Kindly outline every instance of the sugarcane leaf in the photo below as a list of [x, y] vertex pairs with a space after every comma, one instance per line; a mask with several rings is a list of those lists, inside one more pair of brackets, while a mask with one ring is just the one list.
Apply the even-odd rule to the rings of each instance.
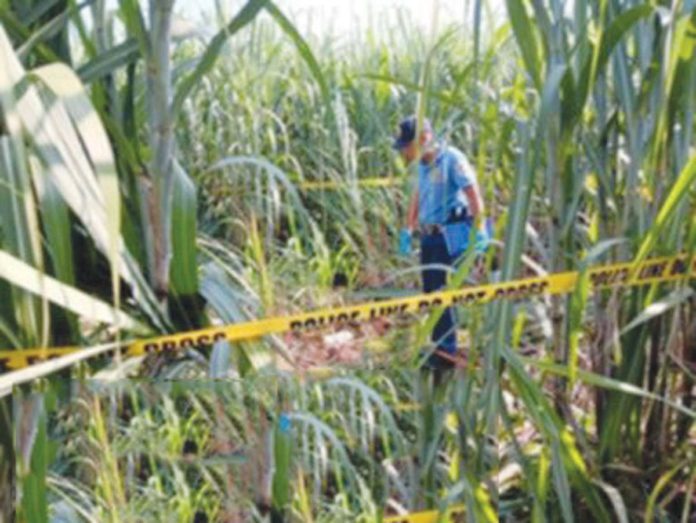
[[123, 17], [124, 24], [128, 30], [128, 34], [134, 35], [137, 41], [141, 57], [147, 56], [150, 48], [150, 42], [143, 14], [138, 0], [119, 0], [119, 3]]
[[[24, 41], [30, 39], [32, 34], [26, 23], [18, 18], [14, 10], [0, 4], [0, 21], [6, 31], [19, 41]], [[60, 58], [55, 51], [45, 44], [39, 43], [36, 48], [36, 54], [46, 61], [58, 61]]]
[[610, 500], [617, 518], [618, 523], [629, 523], [629, 518], [627, 509], [623, 498], [619, 489], [610, 484], [600, 480], [594, 480], [592, 481], [601, 488]]
[[22, 500], [19, 512], [21, 518], [27, 521], [42, 523], [48, 523], [48, 506], [46, 492], [46, 479], [48, 464], [48, 448], [46, 416], [46, 410], [42, 394], [33, 394], [27, 401], [31, 402], [33, 407], [26, 414], [22, 421], [30, 425], [27, 436], [31, 436], [28, 441], [23, 441], [22, 452], [25, 470], [25, 474], [22, 478]]
[[[60, 13], [41, 27], [33, 32], [29, 38], [17, 49], [17, 53], [20, 59], [25, 59], [35, 46], [45, 40], [53, 36], [60, 31], [64, 29], [70, 18], [77, 12], [93, 3], [96, 0], [85, 0], [77, 6], [72, 6]], [[36, 18], [40, 17], [46, 11], [56, 4], [58, 0], [49, 0], [41, 3], [36, 9]], [[32, 16], [30, 21], [24, 20], [23, 24], [27, 26], [33, 23], [34, 16]]]
[[[382, 82], [402, 87], [414, 92], [422, 92], [424, 87], [413, 81], [403, 80], [391, 75], [386, 74], [364, 73], [360, 77], [376, 82]], [[427, 92], [427, 96], [438, 100], [448, 105], [454, 106], [463, 103], [463, 99], [453, 93], [443, 92], [439, 89], [430, 88]]]
[[126, 314], [74, 287], [63, 283], [42, 273], [25, 262], [0, 249], [0, 278], [6, 280], [16, 287], [43, 297], [57, 305], [75, 313], [84, 318], [108, 324], [122, 323], [124, 327], [133, 328], [139, 324]]
[[[631, 383], [626, 382], [579, 369], [576, 374], [579, 380], [590, 385], [620, 392], [649, 400], [661, 402], [689, 417], [696, 419], [696, 411], [686, 407], [672, 400], [636, 386]], [[519, 356], [520, 360], [527, 364], [531, 365], [545, 371], [553, 373], [560, 376], [568, 376], [568, 367], [547, 361], [528, 357]]]
[[[119, 284], [120, 264], [120, 253], [122, 246], [122, 240], [120, 235], [121, 203], [118, 181], [113, 154], [108, 136], [80, 80], [70, 68], [63, 64], [52, 64], [34, 70], [31, 74], [41, 80], [46, 87], [63, 101], [68, 114], [76, 129], [89, 162], [91, 169], [85, 170], [85, 174], [92, 172], [98, 183], [97, 193], [103, 205], [107, 244], [105, 251], [110, 264], [112, 290], [115, 308], [120, 308], [120, 288]], [[79, 150], [76, 145], [73, 151]]]
[[575, 110], [579, 113], [584, 107], [587, 98], [592, 89], [592, 84], [599, 73], [603, 71], [617, 45], [628, 32], [641, 20], [648, 17], [655, 12], [655, 7], [649, 4], [642, 4], [622, 12], [612, 21], [610, 26], [602, 33], [600, 40], [594, 49], [594, 53], [588, 56], [584, 65], [579, 82], [580, 90], [578, 94]]
[[273, 464], [274, 470], [272, 488], [272, 504], [278, 512], [283, 511], [286, 507], [290, 499], [292, 451], [293, 440], [290, 420], [285, 413], [281, 413], [278, 420], [275, 425], [273, 433]]
[[172, 112], [175, 116], [179, 114], [184, 102], [195, 89], [200, 81], [213, 66], [228, 39], [236, 33], [254, 20], [257, 15], [266, 5], [269, 0], [249, 0], [240, 11], [227, 25], [215, 35], [202, 55], [194, 71], [189, 74], [181, 80], [176, 90], [172, 104]]
[[694, 291], [689, 287], [682, 287], [673, 291], [666, 297], [660, 300], [654, 302], [649, 305], [627, 325], [623, 327], [620, 333], [622, 336], [633, 329], [661, 315], [687, 301], [695, 295]]
[[675, 182], [672, 186], [666, 198], [662, 204], [656, 218], [647, 233], [642, 239], [639, 249], [633, 261], [636, 265], [645, 260], [656, 244], [661, 234], [669, 221], [676, 212], [680, 203], [689, 193], [696, 183], [696, 156], [693, 156], [679, 174]]
[[[28, 171], [25, 158], [25, 149], [21, 140], [12, 136], [0, 136], [0, 227], [2, 234], [3, 248], [26, 263], [33, 265], [42, 265], [42, 259], [40, 245], [40, 232], [37, 213], [31, 191]], [[43, 316], [37, 298], [19, 289], [11, 289], [8, 295], [10, 299], [3, 305], [7, 307], [3, 314], [17, 327], [17, 334], [29, 344], [41, 343], [46, 340], [40, 340], [41, 325]]]
[[173, 164], [174, 174], [174, 182], [172, 212], [172, 260], [170, 267], [171, 284], [175, 292], [180, 295], [195, 295], [198, 291], [198, 274], [196, 236], [197, 226], [197, 203], [196, 186], [176, 160]]
[[112, 73], [117, 70], [138, 59], [142, 56], [139, 47], [138, 39], [130, 38], [129, 39], [111, 48], [79, 68], [77, 72], [82, 81], [86, 83], [91, 83]]
[[333, 449], [338, 456], [341, 464], [346, 471], [350, 472], [348, 479], [355, 481], [357, 473], [349, 458], [344, 445], [341, 440], [333, 429], [314, 414], [307, 412], [293, 412], [285, 414], [292, 424], [300, 426], [304, 425], [312, 428], [319, 437], [327, 439], [333, 445]]
[[[71, 230], [71, 221], [69, 213], [69, 209], [36, 157], [32, 156], [30, 162], [32, 166], [34, 185], [40, 209], [45, 240], [45, 246], [51, 260], [51, 272], [59, 280], [69, 285], [75, 286], [76, 278]], [[79, 328], [75, 315], [64, 311], [55, 311], [53, 317], [54, 333], [59, 333], [61, 338], [79, 339]]]
[[570, 523], [574, 522], [571, 495], [571, 491], [568, 477], [568, 473], [561, 455], [560, 444], [557, 440], [551, 441], [551, 451], [552, 455], [551, 466], [551, 471], [555, 489], [561, 508], [561, 514], [565, 523]]
[[324, 101], [330, 108], [330, 96], [328, 83], [316, 58], [310, 47], [293, 24], [271, 0], [266, 3], [265, 9], [278, 24], [281, 28], [290, 38], [294, 44], [303, 60], [307, 65], [312, 75], [320, 87]]
[[258, 297], [249, 296], [246, 289], [237, 288], [223, 271], [222, 266], [212, 263], [203, 265], [200, 292], [218, 316], [226, 323], [244, 322], [250, 319], [244, 311], [247, 307], [256, 312], [260, 306]]
[[626, 238], [610, 238], [599, 242], [588, 250], [581, 263], [581, 268], [590, 268], [594, 265], [596, 265], [603, 256], [614, 247], [618, 245], [624, 244], [629, 240]]
[[227, 377], [230, 366], [232, 348], [229, 342], [225, 341], [219, 341], [214, 344], [210, 359], [209, 370], [209, 377], [212, 379], [221, 379]]
[[306, 224], [314, 225], [314, 221], [309, 214], [295, 186], [285, 173], [266, 158], [259, 156], [231, 156], [218, 161], [209, 168], [208, 171], [221, 170], [225, 170], [232, 175], [236, 175], [234, 171], [228, 168], [235, 166], [249, 165], [258, 167], [268, 174], [270, 180], [281, 184], [289, 196], [297, 212]]
[[511, 24], [519, 46], [525, 65], [533, 83], [539, 92], [542, 90], [540, 56], [535, 28], [528, 14], [526, 6], [527, 1], [510, 0], [506, 0], [506, 4]]
[[69, 207], [85, 226], [97, 247], [104, 253], [111, 265], [111, 287], [115, 302], [119, 301], [119, 274], [131, 284], [138, 303], [148, 315], [153, 323], [164, 329], [165, 322], [150, 289], [146, 285], [138, 267], [123, 247], [119, 232], [120, 222], [120, 194], [109, 139], [76, 74], [63, 64], [52, 64], [38, 69], [30, 75], [25, 73], [4, 32], [0, 26], [0, 56], [5, 74], [1, 76], [0, 89], [3, 105], [7, 106], [13, 89], [20, 93], [15, 110], [6, 113], [5, 123], [11, 134], [18, 136], [26, 134], [32, 137], [31, 147], [46, 168], [52, 181]]

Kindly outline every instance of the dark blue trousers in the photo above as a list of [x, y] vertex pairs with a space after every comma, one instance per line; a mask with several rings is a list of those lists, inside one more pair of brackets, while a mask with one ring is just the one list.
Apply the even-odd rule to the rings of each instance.
[[[431, 339], [438, 349], [452, 355], [456, 353], [455, 311], [451, 307], [444, 310], [431, 335]], [[436, 264], [451, 267], [453, 262], [448, 252], [444, 236], [439, 234], [426, 234], [421, 237], [421, 250], [420, 259], [421, 265]], [[447, 280], [447, 272], [445, 268], [425, 267], [422, 271], [423, 292], [430, 293], [439, 290], [446, 286]], [[430, 357], [430, 364], [436, 364], [443, 360], [436, 357]]]

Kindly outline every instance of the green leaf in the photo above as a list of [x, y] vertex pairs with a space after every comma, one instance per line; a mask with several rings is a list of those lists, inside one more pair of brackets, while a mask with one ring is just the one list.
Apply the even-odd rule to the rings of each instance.
[[131, 328], [137, 327], [138, 323], [126, 314], [74, 287], [70, 286], [42, 273], [21, 260], [4, 251], [0, 250], [0, 278], [6, 280], [18, 288], [23, 289], [77, 314], [84, 318], [111, 325], [121, 323], [124, 327]]
[[297, 49], [301, 57], [308, 67], [312, 75], [319, 85], [322, 93], [322, 96], [327, 106], [330, 106], [330, 96], [328, 84], [318, 62], [309, 46], [292, 23], [278, 8], [273, 2], [269, 0], [265, 8], [267, 11], [279, 25], [284, 32], [290, 37]]
[[83, 157], [90, 162], [83, 171], [88, 178], [92, 173], [98, 184], [96, 195], [97, 201], [88, 203], [103, 209], [103, 225], [105, 229], [105, 242], [101, 246], [109, 260], [111, 272], [111, 284], [115, 309], [120, 308], [120, 257], [122, 246], [122, 240], [120, 235], [121, 205], [119, 186], [111, 145], [107, 134], [80, 80], [70, 68], [63, 64], [53, 64], [35, 69], [31, 74], [41, 80], [45, 86], [61, 100], [81, 140], [74, 144], [73, 151], [84, 149]]
[[124, 42], [111, 48], [107, 51], [79, 68], [77, 72], [82, 81], [90, 83], [100, 79], [108, 75], [141, 57], [138, 41], [134, 38], [130, 38]]
[[629, 240], [625, 238], [610, 238], [599, 242], [587, 251], [581, 263], [581, 269], [590, 268], [598, 263], [602, 257], [614, 247], [625, 243]]
[[682, 461], [666, 472], [659, 478], [648, 498], [645, 510], [645, 523], [652, 523], [653, 521], [662, 519], [660, 513], [656, 512], [657, 499], [661, 492], [671, 484], [672, 478], [678, 474], [681, 469], [687, 466], [687, 461]]
[[627, 509], [624, 501], [619, 489], [607, 483], [600, 480], [594, 480], [593, 482], [601, 488], [610, 500], [614, 508], [614, 510], [618, 523], [628, 523], [630, 522]]
[[571, 495], [570, 487], [566, 467], [561, 455], [560, 445], [559, 441], [551, 441], [552, 456], [551, 469], [553, 481], [561, 508], [561, 514], [565, 523], [572, 523], [574, 520], [573, 515]]
[[289, 419], [286, 414], [281, 413], [278, 422], [275, 423], [273, 438], [274, 443], [273, 462], [274, 471], [272, 485], [272, 502], [273, 506], [277, 511], [282, 512], [286, 507], [290, 500], [291, 457], [293, 449], [293, 444], [290, 423]]
[[[424, 87], [413, 81], [403, 80], [387, 74], [363, 73], [360, 77], [376, 82], [382, 82], [403, 87], [413, 92], [423, 93]], [[449, 106], [455, 106], [463, 104], [466, 101], [462, 97], [442, 91], [436, 88], [431, 88], [425, 93], [429, 98], [433, 98]]]
[[212, 379], [223, 379], [227, 377], [230, 366], [231, 353], [232, 349], [231, 344], [226, 341], [219, 341], [214, 344], [210, 359], [208, 376]]
[[[23, 262], [33, 265], [42, 265], [40, 243], [40, 230], [38, 224], [38, 217], [31, 191], [25, 156], [25, 150], [22, 140], [14, 137], [0, 136], [0, 222], [3, 247]], [[38, 299], [19, 289], [11, 289], [8, 302], [7, 321], [17, 326], [18, 334], [28, 345], [40, 344], [42, 316]]]
[[[639, 397], [644, 399], [662, 402], [683, 414], [692, 418], [696, 419], [696, 411], [688, 408], [666, 397], [663, 397], [629, 383], [618, 380], [587, 371], [582, 370], [578, 370], [577, 374], [578, 379], [589, 385], [603, 388], [608, 390], [612, 390]], [[567, 377], [569, 372], [567, 366], [565, 366], [533, 358], [519, 356], [519, 359], [525, 363], [538, 368], [544, 371]]]
[[201, 80], [205, 75], [213, 66], [228, 39], [237, 32], [253, 21], [262, 8], [267, 4], [268, 0], [249, 0], [238, 14], [230, 21], [228, 25], [217, 33], [211, 41], [201, 57], [194, 71], [183, 79], [177, 89], [172, 104], [172, 112], [175, 116], [179, 114], [184, 102], [195, 89]]
[[531, 78], [533, 83], [539, 92], [542, 90], [540, 56], [535, 28], [528, 14], [526, 6], [527, 0], [506, 0], [507, 9], [511, 24], [521, 53], [528, 72]]
[[580, 89], [575, 106], [576, 118], [580, 116], [598, 73], [604, 70], [615, 48], [624, 36], [641, 20], [649, 16], [655, 12], [655, 6], [645, 3], [621, 12], [611, 23], [607, 30], [602, 33], [599, 43], [594, 48], [594, 53], [588, 56], [583, 68], [579, 82]]
[[[383, 421], [386, 425], [388, 430], [391, 434], [397, 434], [400, 432], [390, 408], [388, 406], [378, 392], [371, 388], [361, 381], [357, 379], [345, 377], [331, 378], [326, 384], [327, 387], [335, 386], [358, 392], [367, 400], [375, 404], [379, 409], [380, 413], [383, 417]], [[406, 450], [401, 439], [395, 438], [396, 443], [401, 446], [401, 450], [405, 452]]]
[[[139, 269], [123, 246], [120, 236], [120, 194], [109, 139], [83, 87], [74, 72], [63, 64], [58, 63], [45, 66], [27, 75], [19, 62], [3, 29], [0, 26], [0, 68], [6, 73], [0, 76], [0, 100], [5, 110], [5, 125], [12, 135], [32, 135], [31, 148], [42, 162], [55, 186], [69, 207], [85, 226], [96, 246], [104, 253], [111, 265], [111, 288], [117, 310], [119, 298], [119, 274], [132, 286], [135, 298], [154, 324], [164, 329], [164, 322], [151, 291], [146, 285]], [[22, 94], [13, 109], [10, 94], [15, 90]]]
[[75, 269], [73, 261], [73, 255], [69, 210], [50, 178], [46, 176], [37, 160], [33, 163], [35, 172], [40, 171], [40, 175], [34, 177], [36, 190], [38, 195], [47, 248], [51, 256], [53, 271], [57, 278], [67, 284], [75, 285]]
[[35, 421], [37, 433], [32, 445], [29, 473], [23, 480], [22, 511], [29, 522], [48, 523], [48, 508], [46, 492], [46, 478], [48, 466], [47, 447], [47, 430], [45, 409], [41, 408]]
[[[666, 103], [662, 103], [658, 109], [657, 120], [652, 137], [650, 156], [655, 170], [660, 169], [660, 160], [659, 152], [661, 148], [667, 146], [669, 131], [677, 122], [668, 121], [670, 110], [669, 99], [676, 94], [674, 90], [682, 87], [676, 80], [681, 64], [686, 64], [693, 60], [693, 55], [696, 44], [696, 10], [692, 9], [690, 15], [679, 19], [675, 19], [674, 28], [671, 37], [671, 47], [665, 68], [663, 89], [666, 94]], [[668, 12], [668, 16], [672, 17], [677, 15]]]
[[119, 4], [121, 8], [121, 13], [123, 17], [123, 22], [127, 29], [129, 35], [134, 35], [139, 47], [141, 57], [146, 56], [150, 48], [149, 36], [141, 8], [141, 6], [138, 0], [119, 0]]
[[[309, 224], [311, 227], [314, 223], [302, 200], [296, 187], [284, 172], [264, 157], [258, 156], [231, 156], [218, 161], [207, 170], [212, 171], [224, 169], [235, 166], [248, 165], [256, 166], [268, 174], [269, 183], [280, 183], [288, 194], [295, 209], [302, 219], [304, 223]], [[235, 180], [238, 183], [245, 180]], [[230, 173], [235, 174], [230, 169]]]
[[[34, 178], [34, 186], [38, 198], [45, 238], [45, 246], [50, 256], [52, 273], [59, 280], [69, 285], [75, 286], [76, 276], [75, 267], [73, 261], [73, 253], [71, 229], [71, 220], [69, 214], [69, 209], [36, 157], [30, 157]], [[54, 342], [60, 343], [65, 339], [79, 339], [79, 328], [75, 315], [58, 310], [53, 318], [53, 332], [59, 336], [54, 336]]]
[[[29, 38], [17, 49], [17, 53], [20, 58], [24, 60], [35, 46], [64, 29], [70, 18], [75, 15], [78, 11], [92, 4], [96, 0], [86, 0], [78, 6], [72, 6], [62, 12], [47, 22], [41, 27], [33, 32]], [[43, 2], [43, 7], [39, 12], [43, 13], [57, 3], [57, 0], [51, 0]], [[33, 22], [23, 21], [25, 27]], [[43, 16], [39, 14], [36, 16]]]
[[627, 325], [621, 329], [620, 335], [622, 336], [631, 330], [665, 313], [690, 299], [696, 293], [689, 287], [683, 287], [675, 290], [666, 297], [660, 300], [654, 302], [649, 305]]
[[689, 161], [682, 170], [661, 207], [653, 224], [642, 240], [640, 247], [633, 261], [636, 265], [645, 260], [655, 245], [670, 219], [676, 212], [680, 203], [687, 195], [696, 182], [696, 154]]
[[580, 350], [580, 342], [583, 331], [583, 323], [584, 313], [589, 293], [590, 285], [589, 274], [587, 268], [580, 270], [576, 286], [569, 301], [568, 332], [568, 381], [567, 385], [568, 397], [570, 397], [574, 388], [577, 373]]
[[[20, 41], [24, 41], [30, 39], [32, 35], [26, 23], [18, 19], [13, 10], [7, 7], [0, 5], [0, 22], [8, 32], [15, 38]], [[53, 61], [59, 61], [60, 58], [55, 51], [45, 44], [39, 43], [36, 50], [36, 54], [43, 60], [48, 62]]]
[[170, 265], [171, 277], [171, 283], [175, 292], [179, 295], [195, 295], [198, 291], [198, 276], [196, 239], [197, 235], [197, 205], [196, 186], [176, 160], [173, 164], [174, 174], [174, 182], [172, 212], [172, 260]]

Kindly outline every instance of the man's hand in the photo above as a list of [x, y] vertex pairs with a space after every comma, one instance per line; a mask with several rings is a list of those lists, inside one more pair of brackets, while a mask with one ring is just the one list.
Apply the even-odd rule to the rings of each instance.
[[487, 221], [483, 215], [480, 214], [474, 217], [475, 243], [476, 251], [480, 254], [485, 253], [490, 243], [491, 236], [487, 225]]

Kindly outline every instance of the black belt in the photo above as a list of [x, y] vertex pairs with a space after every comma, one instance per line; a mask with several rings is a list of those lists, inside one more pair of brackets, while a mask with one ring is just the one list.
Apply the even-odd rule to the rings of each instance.
[[[449, 225], [450, 223], [467, 222], [471, 223], [473, 222], [472, 218], [465, 209], [458, 209], [449, 213], [449, 215], [446, 221]], [[439, 224], [426, 224], [420, 226], [421, 232], [429, 235], [442, 234], [444, 231], [443, 225]]]

